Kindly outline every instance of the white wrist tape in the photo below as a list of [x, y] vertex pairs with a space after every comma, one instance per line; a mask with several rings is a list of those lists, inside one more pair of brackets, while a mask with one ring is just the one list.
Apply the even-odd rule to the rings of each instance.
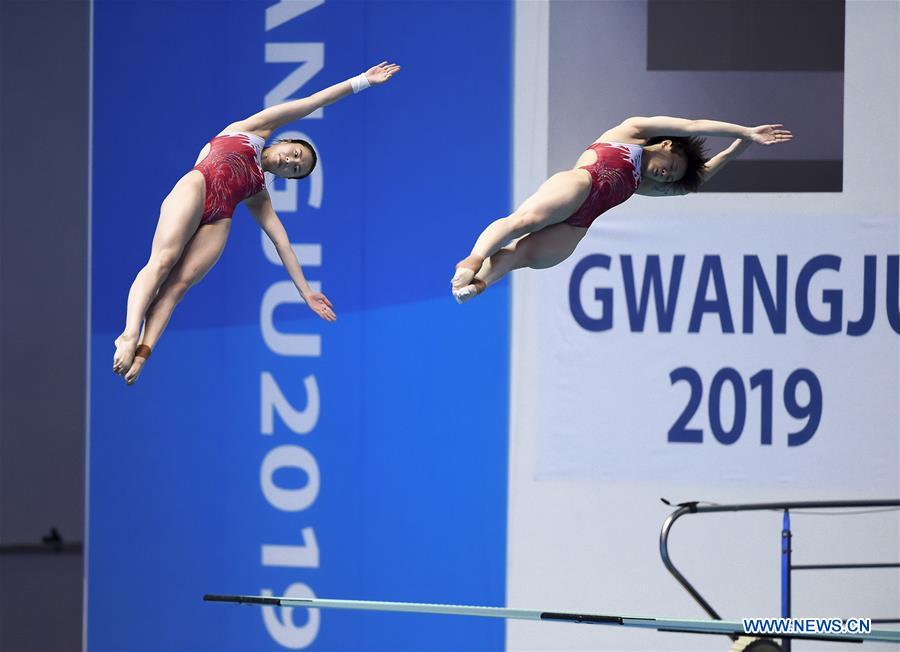
[[351, 86], [354, 94], [355, 94], [370, 87], [370, 83], [366, 77], [365, 73], [362, 74], [350, 79]]

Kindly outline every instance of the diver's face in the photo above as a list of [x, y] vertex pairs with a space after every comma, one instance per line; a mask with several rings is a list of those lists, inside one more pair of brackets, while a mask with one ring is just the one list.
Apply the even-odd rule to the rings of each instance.
[[307, 147], [299, 143], [284, 142], [275, 144], [269, 147], [268, 156], [270, 163], [270, 171], [280, 177], [286, 178], [301, 177], [309, 173], [313, 165], [313, 155]]
[[686, 170], [686, 161], [683, 156], [672, 151], [671, 146], [671, 141], [666, 140], [659, 144], [659, 148], [652, 151], [646, 166], [644, 176], [660, 183], [672, 183], [682, 180]]

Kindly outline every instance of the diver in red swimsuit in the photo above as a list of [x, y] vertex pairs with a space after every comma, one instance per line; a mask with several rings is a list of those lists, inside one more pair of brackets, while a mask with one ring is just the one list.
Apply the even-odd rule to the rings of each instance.
[[[260, 162], [265, 143], [264, 139], [252, 133], [235, 132], [219, 134], [209, 144], [209, 152], [194, 168], [202, 173], [206, 187], [204, 206], [200, 221], [201, 225], [208, 224], [224, 219], [230, 219], [238, 203], [262, 191], [265, 187], [265, 176]], [[312, 152], [311, 146], [306, 147]]]
[[236, 205], [245, 202], [251, 215], [271, 240], [296, 288], [310, 308], [325, 321], [334, 321], [336, 317], [330, 301], [320, 292], [313, 291], [306, 280], [283, 225], [274, 210], [266, 186], [266, 175], [300, 179], [310, 174], [317, 163], [317, 154], [308, 142], [300, 140], [282, 140], [266, 146], [266, 141], [274, 131], [348, 95], [387, 81], [401, 68], [384, 61], [360, 75], [303, 98], [270, 107], [248, 118], [229, 125], [202, 150], [194, 167], [177, 182], [162, 204], [148, 262], [138, 273], [129, 291], [125, 329], [115, 341], [113, 372], [122, 375], [128, 385], [133, 384], [166, 326], [174, 308], [190, 287], [200, 281], [217, 261], [225, 245]]
[[640, 174], [643, 148], [637, 145], [597, 142], [587, 148], [595, 153], [596, 159], [593, 163], [580, 167], [591, 175], [591, 187], [583, 203], [565, 222], [577, 227], [586, 228], [602, 213], [628, 199], [637, 189], [641, 180]]
[[[660, 116], [648, 118], [632, 117], [605, 133], [580, 156], [574, 168], [555, 174], [509, 216], [494, 221], [480, 235], [469, 255], [458, 263], [450, 285], [453, 296], [460, 304], [475, 297], [510, 271], [522, 267], [541, 269], [554, 266], [569, 257], [592, 223], [599, 215], [637, 194], [656, 196], [682, 195], [694, 191], [752, 143], [771, 145], [790, 141], [793, 135], [780, 124], [749, 127], [709, 120], [690, 120]], [[731, 136], [737, 139], [727, 148], [707, 161], [701, 136]]]

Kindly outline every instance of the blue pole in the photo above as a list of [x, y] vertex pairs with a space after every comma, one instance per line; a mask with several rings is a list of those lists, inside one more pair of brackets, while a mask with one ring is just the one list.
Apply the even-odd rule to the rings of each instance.
[[[789, 510], [785, 508], [784, 512], [781, 539], [781, 614], [782, 618], [791, 618], [791, 531]], [[782, 639], [782, 646], [785, 652], [790, 652], [791, 648], [791, 639]]]

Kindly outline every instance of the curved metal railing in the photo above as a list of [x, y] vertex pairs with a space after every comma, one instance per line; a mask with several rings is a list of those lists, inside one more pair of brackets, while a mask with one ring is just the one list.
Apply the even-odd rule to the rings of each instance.
[[[680, 503], [675, 511], [665, 520], [660, 533], [660, 553], [663, 563], [673, 576], [704, 610], [712, 619], [722, 620], [721, 616], [675, 566], [671, 559], [668, 549], [668, 540], [671, 529], [676, 520], [687, 514], [723, 512], [754, 511], [784, 511], [781, 540], [782, 558], [782, 617], [790, 618], [791, 592], [791, 571], [802, 570], [880, 568], [900, 568], [900, 563], [811, 564], [791, 565], [791, 536], [789, 512], [793, 509], [890, 508], [900, 508], [900, 499], [881, 499], [876, 500], [807, 501], [718, 505], [701, 505], [697, 502]], [[900, 622], [900, 619], [872, 619], [872, 622], [885, 623]], [[783, 648], [789, 652], [790, 648], [790, 639], [784, 639]], [[733, 640], [738, 637], [731, 635]]]

